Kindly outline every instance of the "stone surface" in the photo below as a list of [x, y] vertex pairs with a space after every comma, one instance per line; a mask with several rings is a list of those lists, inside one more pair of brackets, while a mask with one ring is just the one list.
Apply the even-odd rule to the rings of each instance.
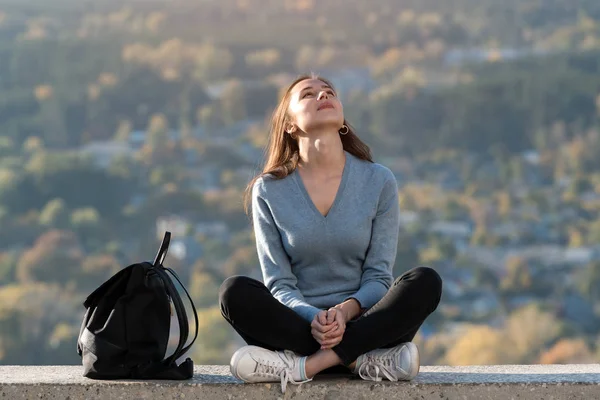
[[351, 377], [319, 377], [312, 382], [296, 387], [291, 384], [283, 395], [279, 384], [245, 384], [232, 377], [227, 366], [196, 366], [194, 379], [186, 381], [135, 381], [131, 380], [103, 381], [91, 380], [81, 376], [82, 369], [78, 366], [0, 366], [0, 399], [151, 399], [227, 399], [299, 399], [323, 400], [384, 399], [445, 399], [449, 400], [482, 399], [552, 399], [557, 400], [600, 399], [600, 365], [542, 365], [518, 366], [422, 367], [418, 376], [412, 382], [369, 382]]

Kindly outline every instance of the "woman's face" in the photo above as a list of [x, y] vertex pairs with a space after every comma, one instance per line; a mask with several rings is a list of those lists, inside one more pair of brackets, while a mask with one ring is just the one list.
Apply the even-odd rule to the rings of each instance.
[[329, 85], [318, 79], [306, 79], [296, 84], [292, 89], [290, 93], [290, 103], [288, 109], [288, 114], [291, 119], [291, 123], [304, 132], [309, 132], [316, 129], [320, 130], [329, 128], [337, 131], [342, 127], [344, 120], [343, 107], [336, 94]]

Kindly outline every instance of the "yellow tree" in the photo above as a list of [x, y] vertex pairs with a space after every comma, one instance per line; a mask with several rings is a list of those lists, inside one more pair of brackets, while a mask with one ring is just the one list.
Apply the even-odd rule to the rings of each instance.
[[586, 342], [581, 338], [575, 339], [562, 339], [560, 340], [540, 357], [539, 363], [544, 364], [580, 364], [595, 363], [596, 359]]
[[506, 345], [506, 340], [502, 332], [488, 326], [472, 326], [461, 334], [459, 339], [454, 345], [450, 347], [445, 357], [445, 361], [450, 365], [480, 365], [505, 364], [511, 360], [510, 347]]
[[223, 120], [225, 124], [231, 124], [244, 119], [247, 115], [246, 104], [246, 98], [245, 89], [241, 81], [235, 79], [228, 82], [221, 96], [221, 107]]
[[515, 256], [510, 256], [506, 262], [506, 274], [501, 283], [501, 289], [511, 291], [520, 291], [529, 289], [532, 283], [532, 279], [526, 260], [521, 257]]
[[523, 363], [532, 363], [538, 358], [541, 351], [545, 349], [548, 344], [559, 338], [563, 331], [563, 327], [559, 320], [552, 314], [539, 308], [539, 306], [533, 304], [524, 307], [512, 313], [507, 322], [505, 327], [506, 333], [505, 338], [515, 352], [519, 356], [512, 362]]

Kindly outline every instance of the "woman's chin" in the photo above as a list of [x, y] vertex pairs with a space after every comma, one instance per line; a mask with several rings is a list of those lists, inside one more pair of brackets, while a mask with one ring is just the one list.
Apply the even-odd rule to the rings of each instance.
[[339, 120], [341, 119], [337, 118], [319, 118], [311, 121], [307, 128], [307, 132], [314, 131], [322, 131], [331, 130], [337, 132], [341, 127], [343, 123], [343, 119]]

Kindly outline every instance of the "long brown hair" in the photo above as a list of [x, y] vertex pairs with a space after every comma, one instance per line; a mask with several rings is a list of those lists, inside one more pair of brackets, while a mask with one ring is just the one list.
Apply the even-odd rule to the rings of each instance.
[[[331, 82], [317, 75], [302, 75], [292, 82], [285, 92], [277, 107], [273, 113], [270, 128], [268, 142], [265, 152], [265, 156], [266, 160], [262, 172], [253, 178], [248, 185], [244, 193], [244, 207], [246, 214], [249, 214], [249, 208], [253, 187], [257, 179], [265, 175], [269, 174], [273, 175], [276, 179], [283, 179], [294, 171], [297, 167], [299, 160], [299, 148], [297, 140], [292, 138], [285, 130], [286, 125], [289, 121], [289, 117], [287, 111], [290, 103], [291, 93], [296, 84], [307, 79], [318, 79], [328, 85], [335, 91]], [[348, 133], [340, 136], [344, 150], [365, 161], [373, 162], [370, 149], [365, 143], [360, 140], [348, 122], [344, 118], [344, 123], [348, 128]]]

